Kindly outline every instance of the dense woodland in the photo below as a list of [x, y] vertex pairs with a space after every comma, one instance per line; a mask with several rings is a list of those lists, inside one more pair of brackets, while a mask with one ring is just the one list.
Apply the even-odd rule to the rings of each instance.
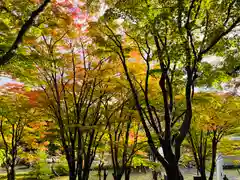
[[131, 180], [131, 174], [144, 171], [152, 173], [152, 179], [156, 180], [164, 177], [170, 180], [185, 180], [183, 169], [190, 166], [197, 171], [202, 180], [213, 180], [216, 167], [216, 158], [218, 154], [240, 156], [240, 141], [231, 141], [229, 137], [240, 136], [240, 93], [239, 89], [240, 51], [240, 0], [85, 0], [0, 0], [0, 63], [1, 67], [0, 106], [0, 164], [6, 173], [4, 177], [10, 180], [19, 179], [15, 168], [21, 165], [27, 166], [30, 171], [26, 175], [25, 179], [53, 179], [62, 175], [72, 180], [91, 180], [91, 173], [96, 171], [97, 179], [104, 180], [108, 178], [116, 180]]

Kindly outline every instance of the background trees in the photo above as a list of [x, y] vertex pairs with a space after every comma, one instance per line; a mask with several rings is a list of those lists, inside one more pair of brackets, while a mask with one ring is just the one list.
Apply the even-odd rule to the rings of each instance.
[[117, 114], [117, 115], [113, 116], [111, 122], [108, 127], [109, 133], [109, 141], [112, 159], [113, 169], [113, 178], [117, 180], [120, 180], [125, 173], [125, 180], [129, 180], [130, 178], [131, 169], [133, 165], [133, 159], [135, 154], [141, 150], [144, 146], [145, 145], [144, 140], [141, 134], [140, 122], [138, 122], [137, 117], [134, 111], [130, 109], [130, 112], [125, 112], [123, 111], [128, 111], [123, 103], [123, 106]]
[[239, 100], [235, 97], [230, 95], [222, 94], [212, 94], [200, 93], [195, 95], [194, 102], [194, 112], [193, 123], [189, 133], [189, 137], [188, 139], [191, 145], [193, 154], [195, 159], [196, 165], [203, 179], [207, 179], [206, 172], [206, 162], [212, 161], [211, 162], [209, 180], [213, 179], [216, 163], [215, 161], [217, 153], [217, 147], [223, 136], [228, 134], [230, 131], [239, 126], [238, 114], [239, 104]]
[[[197, 83], [197, 77], [204, 74], [208, 70], [204, 68], [202, 61], [204, 55], [211, 52], [213, 48], [220, 40], [234, 29], [240, 23], [240, 18], [237, 13], [240, 5], [235, 1], [220, 2], [218, 5], [216, 1], [179, 1], [162, 2], [156, 1], [145, 1], [138, 3], [134, 1], [128, 2], [112, 1], [107, 2], [109, 6], [104, 15], [97, 24], [92, 24], [89, 35], [93, 36], [98, 45], [103, 47], [102, 51], [115, 53], [122, 64], [125, 74], [134, 97], [136, 106], [150, 146], [153, 152], [165, 168], [169, 179], [182, 179], [181, 173], [179, 172], [178, 163], [181, 153], [180, 154], [181, 145], [189, 130], [192, 117], [192, 98], [194, 94], [194, 87]], [[141, 90], [144, 95], [144, 104], [139, 97], [138, 86], [135, 82], [134, 76], [129, 70], [128, 63], [129, 59], [128, 56], [129, 51], [132, 47], [137, 48], [142, 57], [142, 61], [146, 63], [145, 76], [145, 82]], [[161, 92], [161, 101], [164, 106], [161, 108], [153, 106], [149, 98], [149, 78], [152, 73], [157, 71], [159, 75], [159, 89]], [[184, 94], [185, 100], [181, 109], [182, 113], [178, 113], [180, 108], [175, 106], [175, 95]], [[158, 145], [163, 147], [164, 157], [159, 154], [157, 150]], [[220, 12], [228, 15], [222, 18], [217, 18]], [[157, 136], [158, 140], [154, 143], [153, 134]], [[175, 126], [180, 119], [181, 125]], [[174, 84], [180, 79], [181, 83]], [[152, 64], [157, 64], [154, 69]], [[182, 91], [178, 91], [179, 86]], [[160, 126], [161, 122], [162, 118], [162, 126]], [[158, 113], [159, 111], [163, 114]]]
[[26, 146], [29, 148], [40, 148], [41, 141], [37, 141], [37, 134], [34, 134], [34, 136], [31, 136], [33, 129], [38, 130], [38, 133], [40, 133], [41, 129], [34, 126], [36, 123], [41, 123], [41, 120], [37, 120], [39, 113], [35, 107], [30, 103], [30, 98], [22, 93], [24, 92], [19, 91], [22, 90], [22, 85], [16, 84], [11, 85], [13, 86], [7, 86], [6, 88], [8, 92], [0, 96], [1, 105], [0, 108], [0, 129], [2, 145], [0, 148], [4, 150], [4, 158], [3, 162], [7, 172], [8, 180], [15, 180], [15, 166], [17, 165], [19, 157], [24, 157], [24, 153]]

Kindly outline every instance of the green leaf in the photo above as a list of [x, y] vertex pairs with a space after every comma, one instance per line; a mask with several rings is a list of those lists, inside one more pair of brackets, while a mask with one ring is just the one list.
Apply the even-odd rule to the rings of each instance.
[[152, 69], [149, 71], [149, 75], [161, 75], [162, 71], [161, 69]]

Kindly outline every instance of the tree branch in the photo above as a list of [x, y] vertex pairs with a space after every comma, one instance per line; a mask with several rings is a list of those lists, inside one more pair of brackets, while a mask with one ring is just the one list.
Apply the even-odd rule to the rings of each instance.
[[0, 65], [4, 65], [6, 63], [14, 56], [15, 52], [15, 51], [18, 47], [22, 41], [23, 39], [23, 37], [32, 25], [33, 25], [34, 21], [39, 14], [44, 11], [44, 10], [48, 4], [52, 0], [45, 0], [43, 4], [39, 6], [39, 8], [32, 12], [32, 13], [29, 19], [24, 23], [19, 32], [16, 39], [15, 40], [11, 47], [4, 55], [0, 57]]
[[227, 30], [223, 32], [211, 42], [209, 46], [205, 49], [200, 52], [200, 55], [202, 55], [208, 52], [213, 46], [219, 42], [219, 40], [233, 30], [238, 24], [239, 22], [240, 24], [240, 15]]
[[231, 11], [233, 6], [236, 1], [237, 0], [233, 0], [229, 5], [226, 19], [224, 22], [224, 26], [226, 26], [229, 20]]

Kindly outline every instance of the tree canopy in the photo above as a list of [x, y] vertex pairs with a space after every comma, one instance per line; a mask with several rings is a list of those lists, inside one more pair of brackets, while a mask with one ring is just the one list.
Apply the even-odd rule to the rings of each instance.
[[[74, 179], [88, 180], [96, 158], [104, 159], [110, 156], [114, 180], [120, 180], [124, 173], [127, 180], [138, 162], [153, 168], [158, 162], [163, 167], [168, 179], [180, 180], [185, 178], [180, 169], [182, 160], [191, 149], [196, 166], [202, 177], [206, 179], [205, 164], [210, 152], [212, 167], [209, 179], [212, 179], [215, 168], [215, 159], [219, 142], [239, 130], [239, 91], [239, 46], [240, 2], [236, 0], [137, 0], [126, 1], [116, 0], [95, 1], [53, 0], [33, 0], [29, 1], [15, 0], [0, 1], [0, 61], [2, 76], [10, 78], [13, 82], [1, 85], [1, 107], [2, 111], [0, 124], [6, 159], [5, 163], [9, 174], [8, 179], [15, 179], [15, 160], [19, 151], [24, 154], [37, 154], [36, 149], [45, 149], [48, 157], [58, 154], [65, 155], [69, 179]], [[98, 169], [99, 178], [106, 178], [106, 170], [104, 161], [100, 159]], [[156, 178], [156, 168], [152, 176]], [[57, 174], [52, 166], [53, 175]], [[26, 136], [23, 130], [31, 135]], [[104, 169], [104, 176], [100, 175]]]

